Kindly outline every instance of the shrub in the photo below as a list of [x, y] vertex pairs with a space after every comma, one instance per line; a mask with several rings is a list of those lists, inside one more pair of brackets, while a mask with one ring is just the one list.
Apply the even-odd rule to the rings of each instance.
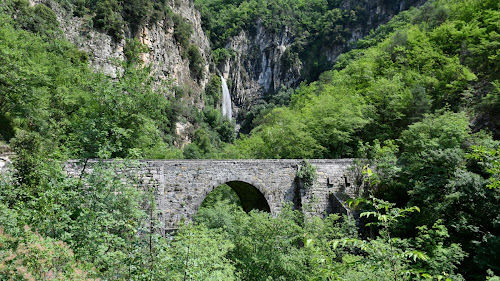
[[198, 79], [198, 80], [202, 78], [203, 74], [203, 58], [200, 53], [199, 49], [196, 45], [192, 44], [190, 44], [188, 49], [189, 69], [190, 67], [191, 74], [194, 78]]
[[13, 237], [5, 233], [2, 227], [0, 230], [0, 279], [3, 280], [88, 280], [95, 280], [90, 278], [95, 274], [94, 269], [88, 264], [82, 264], [76, 261], [73, 253], [65, 243], [61, 241], [57, 241], [51, 238], [45, 238], [35, 232], [31, 231], [30, 227], [24, 226], [24, 234], [20, 237]]
[[139, 54], [149, 52], [149, 49], [147, 45], [143, 44], [138, 40], [135, 38], [131, 38], [133, 39], [126, 39], [126, 44], [124, 50], [124, 54], [127, 59], [127, 63], [129, 64], [138, 63], [140, 60]]
[[189, 40], [192, 34], [193, 30], [192, 25], [184, 18], [181, 15], [173, 13], [172, 16], [172, 20], [174, 24], [174, 37], [176, 41], [180, 44], [183, 50], [183, 56], [187, 55], [187, 51], [189, 46]]
[[303, 184], [306, 189], [307, 189], [313, 186], [315, 180], [317, 179], [316, 168], [312, 165], [306, 160], [302, 160], [300, 164], [300, 168], [297, 172], [296, 178], [300, 180]]

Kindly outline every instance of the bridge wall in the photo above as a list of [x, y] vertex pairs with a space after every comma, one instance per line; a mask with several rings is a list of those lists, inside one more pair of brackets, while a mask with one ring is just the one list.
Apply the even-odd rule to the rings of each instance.
[[[308, 215], [323, 215], [335, 212], [346, 212], [341, 203], [348, 197], [352, 197], [357, 191], [356, 187], [360, 185], [355, 183], [356, 172], [352, 170], [354, 159], [336, 159], [334, 160], [308, 160], [316, 168], [317, 178], [312, 187], [306, 189], [296, 179], [297, 172], [300, 168], [301, 160], [139, 160], [140, 164], [137, 170], [142, 187], [154, 190], [157, 204], [165, 230], [175, 229], [177, 224], [183, 219], [191, 219], [209, 192], [220, 185], [228, 182], [237, 181], [248, 183], [260, 191], [266, 200], [271, 213], [275, 215], [280, 212], [285, 202], [293, 202], [296, 207], [301, 209]], [[66, 164], [68, 172], [78, 173], [81, 169], [77, 161], [73, 161]], [[91, 169], [91, 162], [87, 169]]]
[[339, 203], [348, 196], [353, 196], [356, 191], [356, 185], [353, 180], [355, 176], [349, 168], [353, 165], [353, 159], [340, 159], [336, 160], [310, 160], [309, 162], [317, 168], [317, 179], [311, 188], [305, 190], [296, 180], [296, 176], [301, 160], [158, 160], [150, 160], [140, 161], [144, 164], [141, 171], [144, 184], [155, 186], [158, 207], [161, 211], [162, 220], [166, 229], [175, 228], [178, 222], [183, 219], [190, 219], [197, 211], [207, 194], [220, 185], [232, 181], [241, 181], [252, 185], [262, 193], [268, 204], [273, 215], [278, 214], [285, 202], [299, 202], [305, 212], [314, 215], [320, 215], [344, 211]]

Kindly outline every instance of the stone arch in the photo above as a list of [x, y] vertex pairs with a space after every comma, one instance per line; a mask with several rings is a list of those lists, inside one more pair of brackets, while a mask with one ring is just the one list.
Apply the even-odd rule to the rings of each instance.
[[230, 180], [223, 182], [219, 183], [210, 187], [201, 199], [196, 205], [196, 212], [208, 194], [214, 190], [214, 189], [223, 184], [227, 184], [237, 194], [240, 199], [242, 207], [245, 212], [249, 212], [254, 209], [268, 212], [272, 213], [269, 199], [266, 196], [264, 192], [261, 191], [264, 189], [257, 184], [253, 183], [249, 183], [243, 180]]

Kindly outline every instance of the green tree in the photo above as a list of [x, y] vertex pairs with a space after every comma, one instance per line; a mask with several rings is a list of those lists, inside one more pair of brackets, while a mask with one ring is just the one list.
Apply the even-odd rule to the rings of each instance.
[[231, 242], [227, 240], [224, 233], [216, 229], [208, 229], [202, 225], [185, 224], [181, 227], [173, 240], [169, 243], [166, 239], [161, 246], [157, 258], [155, 271], [157, 280], [236, 280], [234, 268], [230, 260], [226, 258], [227, 253], [235, 246]]
[[48, 280], [52, 279], [61, 280], [96, 280], [93, 278], [96, 274], [95, 269], [88, 265], [80, 263], [76, 260], [72, 251], [64, 242], [58, 241], [48, 237], [43, 237], [39, 234], [33, 231], [26, 225], [21, 236], [14, 237], [4, 232], [3, 228], [0, 228], [0, 243], [3, 247], [0, 251], [0, 276], [2, 279], [31, 280]]
[[489, 179], [490, 183], [486, 187], [496, 189], [500, 188], [500, 148], [492, 149], [487, 149], [482, 146], [472, 146], [473, 152], [468, 155], [468, 157], [481, 161], [481, 163], [486, 169], [486, 170], [491, 176]]
[[[497, 191], [486, 188], [486, 180], [487, 174], [476, 167], [474, 162], [468, 162], [464, 148], [473, 143], [481, 143], [485, 144], [491, 142], [485, 134], [471, 135], [468, 120], [465, 114], [459, 113], [444, 112], [440, 114], [426, 116], [423, 120], [412, 125], [402, 133], [398, 160], [396, 169], [382, 164], [381, 182], [384, 187], [380, 189], [386, 198], [395, 198], [401, 206], [418, 204], [422, 206], [421, 213], [412, 215], [412, 219], [405, 219], [396, 228], [396, 233], [412, 233], [412, 228], [418, 225], [433, 225], [440, 219], [449, 232], [449, 242], [461, 243], [464, 250], [469, 254], [464, 263], [468, 265], [466, 270], [474, 270], [474, 273], [468, 272], [466, 277], [481, 278], [475, 275], [482, 268], [498, 268], [490, 258], [494, 258], [497, 254], [488, 250], [497, 243], [496, 230], [496, 214], [489, 211], [498, 203], [499, 197]], [[463, 265], [458, 272], [466, 275]]]
[[301, 117], [290, 110], [286, 108], [277, 108], [265, 117], [262, 125], [253, 130], [252, 137], [246, 140], [249, 142], [256, 140], [259, 144], [259, 149], [253, 153], [255, 158], [282, 158], [289, 159], [306, 158], [310, 159], [320, 156], [324, 148], [315, 140], [307, 130], [307, 126], [303, 122]]

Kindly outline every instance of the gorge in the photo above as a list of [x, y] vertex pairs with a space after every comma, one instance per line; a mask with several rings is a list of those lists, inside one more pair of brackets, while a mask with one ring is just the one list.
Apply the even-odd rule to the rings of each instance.
[[[497, 280], [499, 275], [500, 137], [500, 2], [496, 0], [369, 1], [337, 0], [5, 0], [0, 2], [0, 172], [0, 280], [44, 280], [56, 277], [61, 280], [382, 280]], [[76, 176], [68, 175], [65, 165], [70, 159], [80, 159], [83, 164]], [[350, 165], [348, 159], [366, 159], [362, 165]], [[359, 214], [356, 221], [344, 213]]]

